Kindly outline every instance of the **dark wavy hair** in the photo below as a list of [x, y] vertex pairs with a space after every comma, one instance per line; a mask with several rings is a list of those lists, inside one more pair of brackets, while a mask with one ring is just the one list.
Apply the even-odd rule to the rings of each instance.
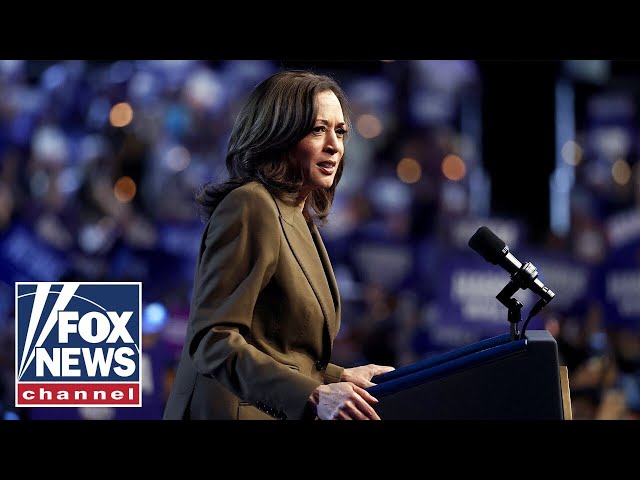
[[[351, 126], [347, 99], [343, 90], [333, 78], [308, 71], [283, 71], [266, 78], [254, 88], [236, 118], [227, 147], [226, 164], [230, 179], [219, 184], [212, 181], [200, 187], [195, 196], [202, 220], [208, 221], [216, 207], [229, 192], [251, 181], [259, 181], [272, 193], [287, 202], [293, 202], [304, 183], [301, 173], [286, 160], [286, 153], [312, 130], [317, 115], [316, 94], [331, 90], [340, 102], [348, 132]], [[321, 223], [325, 223], [344, 167], [344, 154], [330, 188], [313, 190], [306, 200], [303, 213], [307, 222], [311, 221], [310, 207], [315, 211], [315, 215]]]

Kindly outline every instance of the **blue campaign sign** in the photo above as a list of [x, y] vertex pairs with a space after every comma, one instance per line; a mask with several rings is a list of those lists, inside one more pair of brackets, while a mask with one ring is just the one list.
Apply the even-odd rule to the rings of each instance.
[[161, 297], [164, 293], [182, 282], [191, 283], [196, 259], [176, 255], [159, 250], [139, 250], [130, 248], [126, 246], [119, 246], [111, 256], [110, 269], [107, 277], [114, 280], [132, 280], [142, 282], [144, 286], [144, 294], [143, 301], [154, 301]]
[[604, 314], [605, 323], [611, 327], [631, 328], [635, 330], [640, 329], [640, 239], [633, 242], [627, 243], [624, 247], [613, 250], [603, 264], [599, 286], [600, 290], [600, 296], [603, 300]]
[[605, 323], [610, 327], [640, 329], [640, 209], [634, 208], [616, 214], [607, 219], [605, 226], [610, 249], [610, 253], [603, 263], [599, 286], [604, 309]]
[[530, 247], [521, 249], [518, 253], [518, 258], [522, 263], [530, 262], [536, 267], [540, 281], [554, 292], [555, 296], [546, 308], [565, 315], [569, 315], [586, 311], [590, 302], [597, 298], [597, 289], [596, 278], [598, 268], [576, 258], [566, 252]]
[[415, 258], [415, 248], [410, 242], [386, 242], [381, 240], [357, 239], [352, 246], [350, 258], [358, 279], [367, 283], [381, 285], [391, 291], [396, 290], [410, 284], [415, 274], [416, 265]]
[[[437, 270], [439, 279], [436, 286], [436, 302], [438, 312], [434, 319], [432, 336], [434, 344], [447, 345], [453, 347], [462, 345], [485, 338], [509, 332], [508, 310], [496, 297], [510, 281], [510, 275], [498, 265], [490, 264], [473, 251], [463, 252], [443, 247], [438, 256]], [[523, 303], [522, 320], [538, 299], [528, 290], [519, 289], [512, 297]]]
[[37, 236], [31, 227], [20, 223], [16, 223], [0, 237], [0, 279], [9, 283], [13, 283], [21, 281], [52, 281], [60, 279], [70, 268], [70, 263], [65, 254], [59, 251]]
[[635, 208], [629, 210], [623, 211], [615, 214], [607, 218], [605, 225], [606, 234], [608, 243], [611, 249], [615, 251], [630, 246], [640, 243], [640, 209]]
[[462, 217], [449, 222], [446, 226], [449, 245], [466, 252], [470, 248], [468, 245], [469, 240], [476, 232], [481, 227], [485, 226], [510, 247], [511, 252], [519, 250], [526, 232], [522, 223], [513, 219], [492, 217], [487, 218], [475, 217]]
[[177, 256], [193, 259], [197, 256], [204, 229], [204, 225], [198, 221], [191, 223], [162, 223], [157, 226], [158, 238], [158, 247], [165, 252]]

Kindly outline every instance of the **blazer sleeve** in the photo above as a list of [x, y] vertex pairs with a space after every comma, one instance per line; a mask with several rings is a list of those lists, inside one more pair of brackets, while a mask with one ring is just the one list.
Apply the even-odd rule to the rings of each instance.
[[241, 188], [230, 192], [215, 210], [208, 224], [194, 283], [192, 306], [193, 311], [188, 333], [189, 353], [198, 373], [214, 378], [244, 400], [256, 406], [260, 405], [287, 418], [304, 418], [307, 413], [306, 406], [309, 397], [320, 382], [300, 374], [249, 344], [245, 338], [251, 334], [252, 314], [259, 294], [273, 275], [278, 259], [281, 237], [278, 213], [271, 197], [258, 189]]
[[344, 369], [345, 368], [332, 363], [329, 363], [326, 368], [324, 372], [324, 384], [340, 382]]

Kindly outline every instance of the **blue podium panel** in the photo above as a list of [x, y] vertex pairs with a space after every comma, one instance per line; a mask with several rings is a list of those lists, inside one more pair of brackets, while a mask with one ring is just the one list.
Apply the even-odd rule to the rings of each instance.
[[564, 418], [557, 346], [554, 337], [546, 330], [533, 330], [526, 333], [525, 339], [511, 340], [509, 335], [503, 335], [478, 342], [398, 369], [372, 379], [377, 385], [366, 389], [380, 401], [375, 407], [382, 420], [559, 420]]

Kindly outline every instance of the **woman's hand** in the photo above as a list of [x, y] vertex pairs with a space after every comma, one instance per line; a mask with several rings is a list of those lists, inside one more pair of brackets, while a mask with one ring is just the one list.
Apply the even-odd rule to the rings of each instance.
[[371, 406], [379, 401], [362, 388], [350, 382], [345, 381], [337, 383], [332, 383], [318, 386], [312, 393], [309, 399], [314, 406], [316, 411], [316, 415], [322, 420], [380, 420], [380, 418]]
[[395, 368], [390, 366], [382, 366], [374, 364], [369, 364], [361, 366], [349, 368], [345, 368], [343, 372], [341, 381], [350, 382], [362, 388], [366, 388], [376, 385], [370, 381], [374, 376], [386, 373], [395, 370]]

